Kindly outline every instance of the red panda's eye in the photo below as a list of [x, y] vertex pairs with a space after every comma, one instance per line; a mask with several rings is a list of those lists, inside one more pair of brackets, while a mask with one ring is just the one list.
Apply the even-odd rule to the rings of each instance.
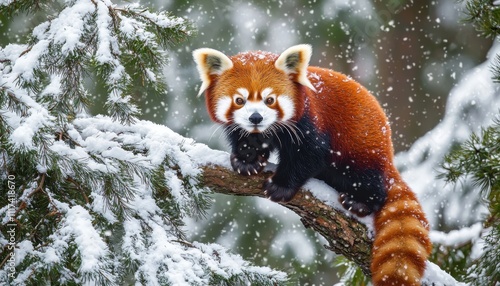
[[265, 99], [265, 103], [268, 105], [272, 105], [274, 102], [275, 101], [273, 97], [269, 97]]
[[238, 105], [242, 105], [246, 102], [245, 101], [243, 98], [239, 97], [235, 99], [235, 103]]

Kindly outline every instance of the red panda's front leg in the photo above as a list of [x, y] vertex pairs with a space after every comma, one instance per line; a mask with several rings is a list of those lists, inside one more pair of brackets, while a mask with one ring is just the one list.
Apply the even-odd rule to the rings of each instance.
[[268, 159], [272, 150], [272, 141], [261, 134], [250, 134], [246, 136], [241, 136], [240, 132], [235, 131], [228, 135], [228, 138], [231, 145], [231, 154], [230, 159], [231, 165], [235, 171], [242, 175], [253, 175], [261, 172], [267, 164]]
[[[318, 152], [280, 152], [280, 162], [274, 175], [266, 180], [263, 185], [263, 189], [266, 196], [273, 201], [290, 201], [300, 188], [305, 184], [308, 179], [312, 178], [323, 169], [327, 165], [324, 163], [324, 156]], [[282, 153], [288, 153], [284, 157]]]
[[292, 138], [284, 134], [278, 133], [280, 144], [276, 144], [279, 151], [279, 163], [277, 168], [275, 174], [266, 180], [263, 185], [263, 189], [267, 197], [274, 201], [289, 201], [306, 182], [309, 179], [314, 177], [321, 172], [327, 167], [327, 160], [329, 152], [329, 140], [327, 135], [318, 133], [309, 119], [306, 117], [300, 120], [297, 125], [297, 129], [304, 135], [299, 143], [293, 142]]

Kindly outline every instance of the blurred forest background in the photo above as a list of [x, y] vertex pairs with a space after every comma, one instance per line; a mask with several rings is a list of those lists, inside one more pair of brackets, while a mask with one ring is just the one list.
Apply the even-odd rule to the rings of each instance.
[[[166, 125], [175, 131], [217, 149], [228, 149], [220, 130], [210, 120], [205, 110], [203, 97], [196, 97], [200, 82], [191, 57], [192, 50], [202, 47], [210, 47], [232, 55], [242, 51], [259, 49], [279, 53], [291, 45], [308, 42], [314, 48], [311, 64], [331, 68], [349, 75], [367, 87], [381, 102], [390, 119], [396, 152], [405, 151], [419, 138], [439, 123], [443, 116], [448, 93], [460, 80], [466, 72], [485, 60], [493, 41], [480, 36], [470, 24], [464, 22], [464, 2], [441, 0], [426, 1], [394, 0], [387, 1], [307, 0], [284, 1], [196, 0], [177, 1], [173, 0], [151, 1], [143, 0], [143, 4], [158, 9], [165, 9], [178, 16], [183, 16], [192, 21], [198, 33], [181, 46], [173, 47], [169, 55], [170, 64], [163, 69], [170, 91], [163, 97], [149, 97], [146, 93], [138, 94], [135, 100], [143, 112], [143, 119]], [[304, 228], [296, 215], [277, 205], [261, 199], [214, 195], [212, 208], [205, 218], [193, 219], [187, 222], [186, 232], [194, 241], [217, 242], [259, 265], [266, 265], [289, 272], [304, 286], [339, 280], [333, 269], [335, 256], [322, 247], [322, 238]], [[28, 30], [39, 22], [36, 15], [28, 19], [20, 17], [9, 27], [10, 19], [0, 19], [1, 45], [22, 40]], [[432, 226], [445, 231], [476, 222], [463, 220], [451, 225], [444, 223]], [[101, 92], [98, 84], [93, 94]]]

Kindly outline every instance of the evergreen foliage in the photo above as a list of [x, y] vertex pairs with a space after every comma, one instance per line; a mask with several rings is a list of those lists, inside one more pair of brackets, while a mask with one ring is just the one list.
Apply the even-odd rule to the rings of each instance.
[[[470, 0], [466, 2], [466, 16], [465, 21], [472, 23], [478, 32], [480, 32], [483, 36], [491, 38], [496, 38], [500, 33], [500, 7], [498, 1], [484, 0]], [[495, 81], [500, 81], [500, 55], [496, 55], [496, 64], [492, 68]]]
[[474, 24], [474, 25], [479, 32], [486, 37], [491, 37], [493, 38], [500, 34], [500, 10], [498, 4], [494, 4], [495, 1], [487, 0], [470, 0], [466, 2], [466, 16], [465, 20]]
[[[498, 242], [500, 238], [500, 117], [497, 117], [493, 124], [479, 134], [472, 134], [468, 140], [456, 149], [446, 156], [443, 166], [444, 171], [443, 176], [449, 182], [457, 183], [461, 179], [470, 178], [481, 192], [484, 203], [488, 205], [489, 217], [485, 218], [483, 235], [484, 243], [480, 257], [472, 262], [472, 266], [467, 270], [468, 281], [475, 285], [497, 285], [500, 281], [500, 273], [497, 268], [500, 263], [500, 246]], [[470, 22], [483, 36], [495, 38], [500, 34], [500, 7], [496, 1], [472, 0], [466, 2], [466, 21]], [[500, 55], [496, 54], [496, 61], [491, 68], [493, 73], [493, 77], [496, 81], [500, 81]]]
[[342, 256], [338, 256], [335, 261], [335, 265], [338, 270], [338, 274], [340, 278], [340, 282], [346, 285], [369, 285], [370, 279], [366, 276], [362, 272], [360, 267], [353, 262]]
[[[136, 283], [143, 285], [204, 285], [209, 284], [232, 285], [237, 282], [259, 285], [273, 285], [287, 279], [283, 273], [263, 267], [255, 267], [215, 244], [203, 244], [187, 241], [182, 231], [182, 218], [188, 215], [202, 215], [208, 203], [206, 190], [198, 186], [199, 170], [194, 160], [196, 156], [187, 154], [204, 148], [162, 126], [139, 120], [141, 112], [134, 103], [138, 95], [163, 96], [167, 87], [161, 76], [161, 70], [167, 59], [166, 48], [181, 42], [194, 33], [189, 21], [163, 12], [154, 12], [138, 5], [119, 6], [104, 0], [40, 1], [4, 0], [0, 3], [0, 14], [4, 16], [36, 12], [44, 14], [45, 20], [34, 28], [26, 44], [10, 44], [0, 49], [0, 220], [0, 284], [5, 285], [122, 285]], [[97, 97], [89, 92], [97, 78], [105, 86], [106, 115], [93, 115], [89, 113]]]
[[500, 273], [497, 268], [500, 262], [500, 245], [497, 243], [500, 238], [500, 120], [497, 119], [493, 125], [483, 130], [480, 135], [472, 134], [468, 141], [452, 152], [445, 159], [445, 163], [442, 167], [446, 170], [445, 177], [450, 182], [456, 182], [469, 175], [481, 191], [484, 202], [489, 205], [490, 216], [484, 222], [485, 231], [483, 235], [484, 241], [484, 246], [482, 250], [483, 255], [475, 261], [467, 274], [473, 285], [494, 285], [500, 281]]

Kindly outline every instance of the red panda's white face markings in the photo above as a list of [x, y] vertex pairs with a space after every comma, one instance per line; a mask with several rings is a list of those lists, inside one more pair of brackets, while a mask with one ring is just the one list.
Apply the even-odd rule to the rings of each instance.
[[229, 97], [221, 97], [216, 101], [215, 106], [215, 117], [220, 121], [224, 123], [230, 122], [229, 121], [228, 117], [227, 119], [227, 114], [230, 109], [232, 105], [232, 99]]
[[280, 106], [283, 113], [282, 121], [286, 121], [292, 119], [295, 114], [296, 110], [294, 103], [291, 97], [286, 95], [281, 95], [277, 100]]
[[280, 55], [259, 51], [242, 53], [235, 56], [229, 57], [218, 51], [206, 48], [195, 50], [193, 54], [202, 82], [200, 94], [206, 90], [205, 97], [208, 111], [212, 119], [223, 124], [234, 124], [249, 132], [264, 132], [276, 130], [288, 124], [295, 119], [299, 118], [304, 109], [297, 83], [314, 91], [314, 88], [307, 77], [307, 69], [312, 49], [307, 45], [298, 45], [288, 49]]
[[251, 92], [245, 88], [238, 88], [236, 93], [233, 97], [237, 108], [232, 111], [232, 118], [234, 123], [249, 132], [263, 132], [269, 128], [273, 124], [280, 119], [279, 117], [279, 113], [276, 108], [276, 95], [272, 93], [272, 88], [266, 88], [260, 92]]
[[246, 88], [241, 87], [236, 89], [232, 96], [218, 96], [215, 102], [215, 117], [222, 123], [236, 124], [248, 132], [264, 132], [274, 123], [286, 121], [290, 120], [295, 114], [295, 109], [294, 102], [291, 96], [284, 94], [278, 95], [273, 92], [273, 88], [268, 87], [260, 91], [250, 91]]

